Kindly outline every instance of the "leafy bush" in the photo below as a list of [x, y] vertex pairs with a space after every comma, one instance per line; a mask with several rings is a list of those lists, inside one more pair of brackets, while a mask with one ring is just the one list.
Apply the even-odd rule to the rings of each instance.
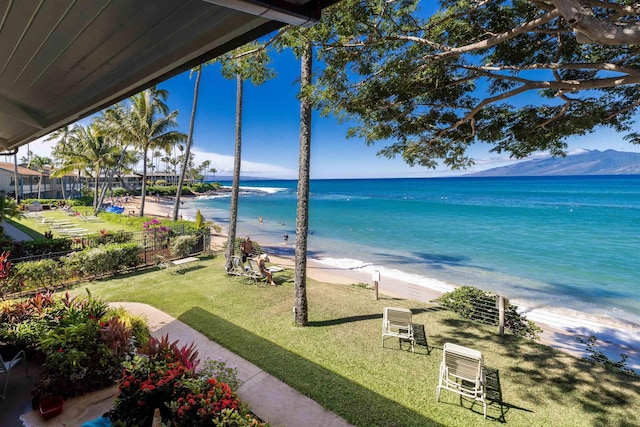
[[61, 253], [70, 252], [72, 245], [72, 241], [64, 238], [55, 238], [57, 239], [33, 240], [20, 242], [16, 242], [13, 244], [13, 248], [11, 252], [11, 258], [13, 259], [39, 255], [44, 255], [52, 253]]
[[233, 390], [237, 390], [242, 384], [238, 377], [238, 372], [237, 368], [228, 366], [226, 361], [222, 360], [206, 359], [200, 372], [204, 377], [216, 378], [219, 382], [223, 382], [229, 385]]
[[635, 370], [628, 368], [626, 363], [628, 356], [622, 353], [620, 361], [614, 361], [608, 358], [601, 350], [597, 348], [597, 342], [598, 338], [594, 335], [592, 335], [586, 340], [580, 337], [576, 338], [581, 344], [586, 344], [586, 350], [589, 354], [589, 356], [584, 357], [584, 359], [602, 366], [609, 370], [627, 375], [636, 378], [640, 378], [640, 375]]
[[64, 296], [56, 298], [51, 293], [39, 294], [28, 300], [4, 304], [0, 313], [0, 342], [24, 348], [31, 354], [35, 354], [43, 360], [41, 377], [34, 387], [33, 393], [36, 401], [51, 394], [60, 394], [65, 398], [76, 396], [114, 384], [121, 374], [121, 362], [134, 356], [136, 339], [133, 333], [144, 331], [148, 336], [148, 328], [138, 325], [136, 330], [118, 318], [118, 311], [110, 310], [105, 302], [91, 297], [71, 297], [67, 292]]
[[60, 263], [52, 259], [47, 259], [43, 260], [22, 262], [15, 265], [12, 274], [15, 280], [23, 281], [25, 289], [41, 289], [43, 288], [47, 290], [63, 281], [63, 276], [60, 270]]
[[13, 273], [12, 264], [10, 260], [9, 262], [10, 253], [5, 251], [0, 254], [0, 298], [4, 299], [5, 295], [23, 290], [22, 289], [24, 285], [20, 278], [15, 276]]
[[[463, 317], [484, 323], [498, 326], [499, 319], [499, 312], [496, 302], [496, 295], [470, 286], [462, 286], [451, 292], [447, 292], [435, 300], [442, 305], [450, 309]], [[543, 331], [533, 322], [528, 320], [517, 312], [517, 306], [511, 304], [506, 301], [504, 314], [505, 328], [514, 335], [531, 339], [539, 339], [539, 333]]]
[[197, 242], [198, 237], [194, 235], [183, 235], [177, 237], [172, 241], [171, 246], [171, 252], [174, 256], [182, 258], [188, 256], [192, 251]]
[[[114, 409], [108, 414], [113, 426], [142, 426], [151, 425], [154, 409], [159, 408], [164, 423], [173, 427], [222, 426], [240, 426], [261, 425], [238, 399], [231, 387], [219, 379], [196, 372], [198, 353], [193, 344], [180, 347], [177, 341], [170, 343], [167, 335], [160, 339], [150, 338], [147, 356], [136, 356], [130, 361], [124, 363], [124, 372], [119, 384], [119, 394], [116, 400]], [[223, 365], [213, 365], [209, 369], [209, 373], [216, 371]], [[223, 370], [229, 377], [233, 377], [234, 371]]]
[[141, 262], [138, 256], [141, 247], [135, 243], [126, 243], [122, 244], [111, 244], [72, 253], [62, 259], [68, 277], [79, 276], [98, 276], [106, 274], [116, 273], [136, 266]]

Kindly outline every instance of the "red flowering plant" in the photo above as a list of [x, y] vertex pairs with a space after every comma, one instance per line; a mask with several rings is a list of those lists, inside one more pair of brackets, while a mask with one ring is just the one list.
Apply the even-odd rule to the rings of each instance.
[[227, 384], [209, 376], [196, 373], [196, 368], [199, 362], [197, 358], [198, 353], [193, 343], [189, 346], [179, 346], [177, 341], [171, 343], [166, 335], [159, 339], [150, 338], [147, 353], [136, 356], [129, 362], [125, 362], [123, 375], [119, 383], [119, 394], [116, 400], [114, 409], [108, 414], [113, 426], [151, 426], [155, 409], [159, 409], [164, 425], [173, 427], [224, 426], [266, 426], [255, 419], [238, 399], [235, 393]]
[[23, 288], [24, 284], [20, 277], [11, 274], [12, 263], [9, 260], [10, 252], [5, 252], [0, 253], [0, 297], [3, 301], [5, 299], [5, 295], [18, 292]]

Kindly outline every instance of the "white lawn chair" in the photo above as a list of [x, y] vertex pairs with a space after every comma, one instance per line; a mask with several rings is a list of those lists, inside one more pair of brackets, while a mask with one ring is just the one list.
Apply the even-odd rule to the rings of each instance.
[[402, 340], [409, 341], [412, 351], [415, 351], [415, 340], [413, 335], [412, 318], [412, 313], [409, 309], [393, 307], [385, 307], [383, 312], [382, 335], [382, 345], [384, 348], [384, 343], [385, 337], [397, 337], [402, 343]]
[[12, 368], [22, 361], [24, 362], [27, 376], [28, 376], [28, 369], [25, 352], [21, 349], [14, 358], [8, 361], [4, 361], [4, 360], [0, 354], [0, 373], [6, 373], [5, 383], [2, 396], [0, 397], [4, 400], [6, 397], [7, 388], [9, 380], [9, 374]]
[[231, 258], [231, 264], [229, 270], [227, 271], [227, 275], [242, 276], [246, 276], [247, 274], [245, 269], [239, 256], [233, 255]]
[[440, 366], [439, 383], [437, 387], [436, 397], [439, 402], [440, 392], [443, 388], [458, 394], [462, 397], [466, 397], [483, 404], [483, 412], [485, 419], [487, 411], [485, 380], [483, 357], [480, 351], [450, 343], [445, 343], [443, 350], [443, 358]]

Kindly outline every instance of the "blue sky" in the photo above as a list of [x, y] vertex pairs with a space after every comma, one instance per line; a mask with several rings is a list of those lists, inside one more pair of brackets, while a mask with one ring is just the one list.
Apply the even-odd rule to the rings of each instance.
[[[277, 56], [273, 64], [278, 76], [259, 87], [245, 81], [242, 147], [242, 177], [255, 177], [281, 179], [297, 179], [299, 144], [299, 103], [297, 99], [300, 64], [291, 53], [286, 52]], [[452, 176], [514, 163], [507, 155], [498, 156], [487, 151], [491, 148], [484, 144], [476, 144], [468, 152], [476, 160], [476, 166], [460, 173], [443, 168], [434, 170], [422, 167], [409, 167], [400, 158], [389, 159], [375, 155], [384, 145], [367, 146], [361, 139], [346, 139], [348, 124], [339, 124], [335, 118], [322, 118], [316, 112], [312, 125], [311, 179], [332, 178], [372, 178]], [[235, 106], [236, 83], [221, 76], [218, 65], [204, 67], [195, 126], [193, 151], [197, 165], [209, 159], [212, 167], [218, 170], [217, 176], [232, 175], [235, 134]], [[170, 92], [167, 102], [170, 109], [179, 111], [178, 121], [182, 132], [188, 133], [195, 79], [186, 72], [159, 85]], [[620, 134], [608, 130], [568, 140], [570, 152], [581, 149], [609, 149], [640, 152], [640, 147], [625, 142]], [[50, 156], [51, 142], [35, 141], [28, 146], [33, 153]], [[26, 155], [27, 147], [21, 147], [18, 158]]]

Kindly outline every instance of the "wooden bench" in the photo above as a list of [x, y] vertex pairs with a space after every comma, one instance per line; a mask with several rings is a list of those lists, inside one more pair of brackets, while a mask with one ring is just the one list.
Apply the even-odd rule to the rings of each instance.
[[181, 270], [184, 266], [195, 262], [199, 262], [201, 260], [196, 257], [188, 257], [175, 260], [170, 260], [164, 257], [158, 255], [157, 258], [161, 261], [158, 263], [158, 267], [165, 268], [169, 271], [172, 269]]

